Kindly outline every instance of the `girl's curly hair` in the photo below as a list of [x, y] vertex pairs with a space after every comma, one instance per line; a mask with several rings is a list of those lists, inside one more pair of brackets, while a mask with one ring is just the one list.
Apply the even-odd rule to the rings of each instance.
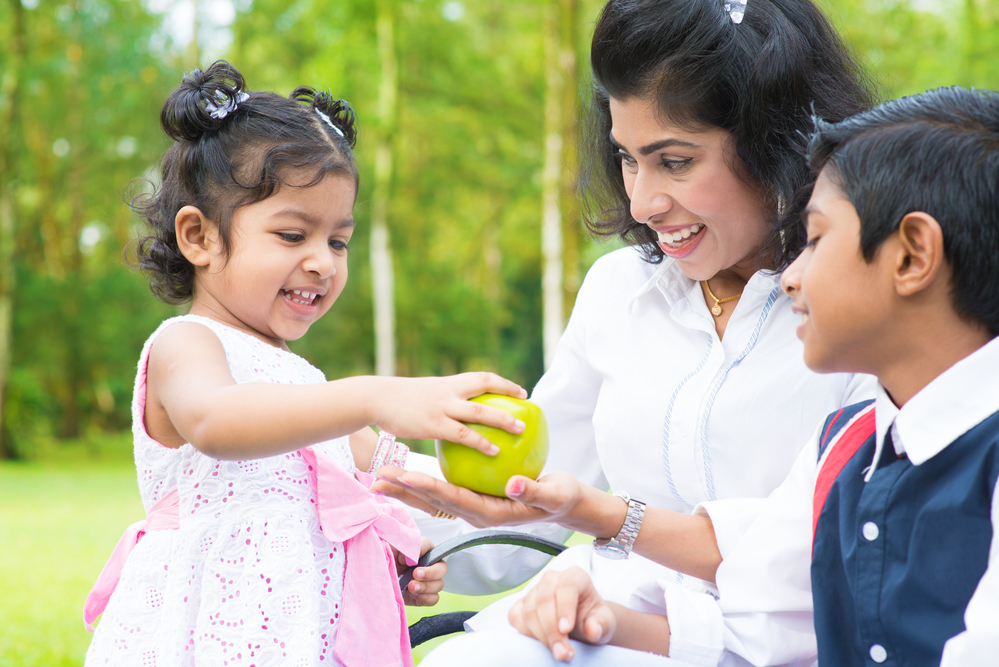
[[232, 250], [232, 220], [235, 209], [264, 200], [283, 186], [292, 187], [287, 180], [292, 173], [310, 176], [304, 184], [297, 178], [293, 187], [309, 187], [333, 172], [353, 180], [356, 192], [358, 174], [353, 149], [357, 134], [355, 114], [347, 102], [307, 87], [296, 88], [288, 98], [266, 92], [246, 92], [243, 76], [228, 62], [219, 60], [204, 71], [196, 69], [187, 74], [178, 88], [168, 97], [161, 112], [161, 126], [174, 142], [161, 161], [161, 186], [153, 192], [130, 196], [130, 206], [151, 226], [151, 233], [137, 241], [135, 248], [138, 267], [147, 274], [153, 294], [165, 303], [183, 303], [192, 297], [195, 270], [179, 250], [175, 230], [175, 217], [182, 206], [195, 206], [216, 225], [225, 255]]

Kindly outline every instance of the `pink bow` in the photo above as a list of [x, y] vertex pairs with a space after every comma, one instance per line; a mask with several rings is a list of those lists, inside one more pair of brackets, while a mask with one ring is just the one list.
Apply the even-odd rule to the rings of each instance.
[[330, 541], [344, 543], [346, 566], [340, 623], [334, 651], [342, 663], [352, 667], [413, 666], [405, 609], [390, 544], [406, 556], [408, 564], [413, 565], [420, 554], [420, 534], [407, 510], [391, 499], [367, 490], [374, 478], [358, 470], [358, 481], [326, 454], [310, 447], [299, 450], [317, 476], [317, 491], [321, 528]]
[[134, 523], [128, 527], [119, 541], [86, 599], [84, 607], [84, 618], [86, 630], [90, 633], [94, 631], [93, 623], [104, 611], [120, 579], [121, 573], [127, 558], [141, 539], [147, 532], [159, 530], [174, 529], [179, 526], [179, 491], [175, 488], [153, 505], [145, 519]]

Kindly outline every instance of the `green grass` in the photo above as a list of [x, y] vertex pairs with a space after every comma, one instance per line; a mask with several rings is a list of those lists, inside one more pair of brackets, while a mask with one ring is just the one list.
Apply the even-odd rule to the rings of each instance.
[[[124, 437], [47, 447], [38, 450], [38, 459], [31, 462], [0, 462], [0, 667], [76, 667], [82, 665], [91, 635], [85, 631], [82, 619], [83, 601], [126, 526], [144, 517], [130, 451], [130, 438]], [[455, 610], [479, 610], [503, 595], [472, 597], [445, 593], [437, 607], [408, 609], [410, 624], [425, 615]], [[443, 639], [435, 640], [415, 649], [417, 661]]]
[[82, 620], [83, 601], [125, 527], [144, 516], [138, 493], [134, 467], [125, 459], [100, 457], [92, 463], [85, 452], [68, 448], [65, 457], [46, 457], [45, 463], [0, 463], [0, 640], [0, 667], [49, 667], [81, 665], [90, 639]]

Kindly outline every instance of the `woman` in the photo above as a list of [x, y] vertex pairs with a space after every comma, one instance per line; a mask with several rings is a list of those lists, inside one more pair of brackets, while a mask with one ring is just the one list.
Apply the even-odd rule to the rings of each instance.
[[[584, 188], [597, 212], [590, 227], [599, 234], [618, 234], [635, 246], [605, 255], [589, 272], [551, 367], [531, 395], [548, 415], [553, 450], [545, 471], [554, 471], [536, 482], [519, 477], [508, 482], [507, 495], [520, 501], [480, 496], [417, 473], [384, 472], [385, 477], [404, 485], [391, 492], [419, 508], [452, 513], [477, 526], [544, 521], [617, 542], [597, 545], [597, 553], [628, 559], [595, 558], [591, 546], [571, 548], [549, 567], [583, 566], [603, 598], [626, 605], [641, 583], [668, 577], [708, 589], [706, 584], [674, 572], [696, 573], [702, 554], [690, 553], [681, 562], [657, 553], [656, 546], [668, 542], [672, 525], [657, 508], [688, 512], [705, 500], [764, 498], [780, 483], [821, 416], [874, 393], [869, 377], [813, 374], [804, 366], [788, 298], [781, 292], [777, 275], [804, 245], [800, 216], [812, 179], [803, 159], [805, 135], [814, 115], [836, 121], [871, 106], [872, 100], [860, 72], [828, 22], [809, 0], [749, 0], [748, 6], [714, 0], [611, 0], [602, 12], [593, 36], [591, 59], [596, 86]], [[477, 631], [505, 626], [508, 603], [497, 603], [469, 623]], [[732, 646], [748, 658], [775, 664], [789, 647]], [[755, 502], [730, 502], [728, 516], [713, 519], [738, 524]], [[647, 504], [643, 523], [640, 504], [602, 492], [609, 486]], [[742, 658], [730, 653], [725, 659], [737, 665]], [[452, 559], [451, 572], [467, 566]]]

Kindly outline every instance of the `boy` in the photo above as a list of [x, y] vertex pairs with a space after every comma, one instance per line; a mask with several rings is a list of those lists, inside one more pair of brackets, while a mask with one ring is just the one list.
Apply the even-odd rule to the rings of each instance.
[[[712, 524], [722, 560], [716, 571], [718, 601], [667, 581], [650, 583], [631, 599], [630, 609], [602, 602], [582, 570], [549, 573], [509, 614], [520, 632], [541, 639], [559, 659], [570, 660], [575, 650], [568, 638], [655, 651], [695, 664], [740, 663], [733, 653], [757, 665], [814, 659], [810, 632], [812, 603], [819, 661], [825, 667], [860, 665], [999, 665], [999, 506], [999, 288], [999, 93], [949, 88], [894, 101], [834, 125], [818, 121], [809, 148], [810, 166], [820, 171], [807, 211], [808, 245], [781, 280], [803, 318], [798, 330], [808, 367], [818, 371], [872, 373], [880, 380], [877, 399], [830, 414], [781, 486], [760, 507], [754, 522], [739, 526]], [[628, 627], [651, 627], [645, 611], [657, 613], [665, 632], [636, 642]], [[718, 504], [720, 500], [698, 508], [709, 520]], [[692, 544], [677, 540], [678, 551]]]

